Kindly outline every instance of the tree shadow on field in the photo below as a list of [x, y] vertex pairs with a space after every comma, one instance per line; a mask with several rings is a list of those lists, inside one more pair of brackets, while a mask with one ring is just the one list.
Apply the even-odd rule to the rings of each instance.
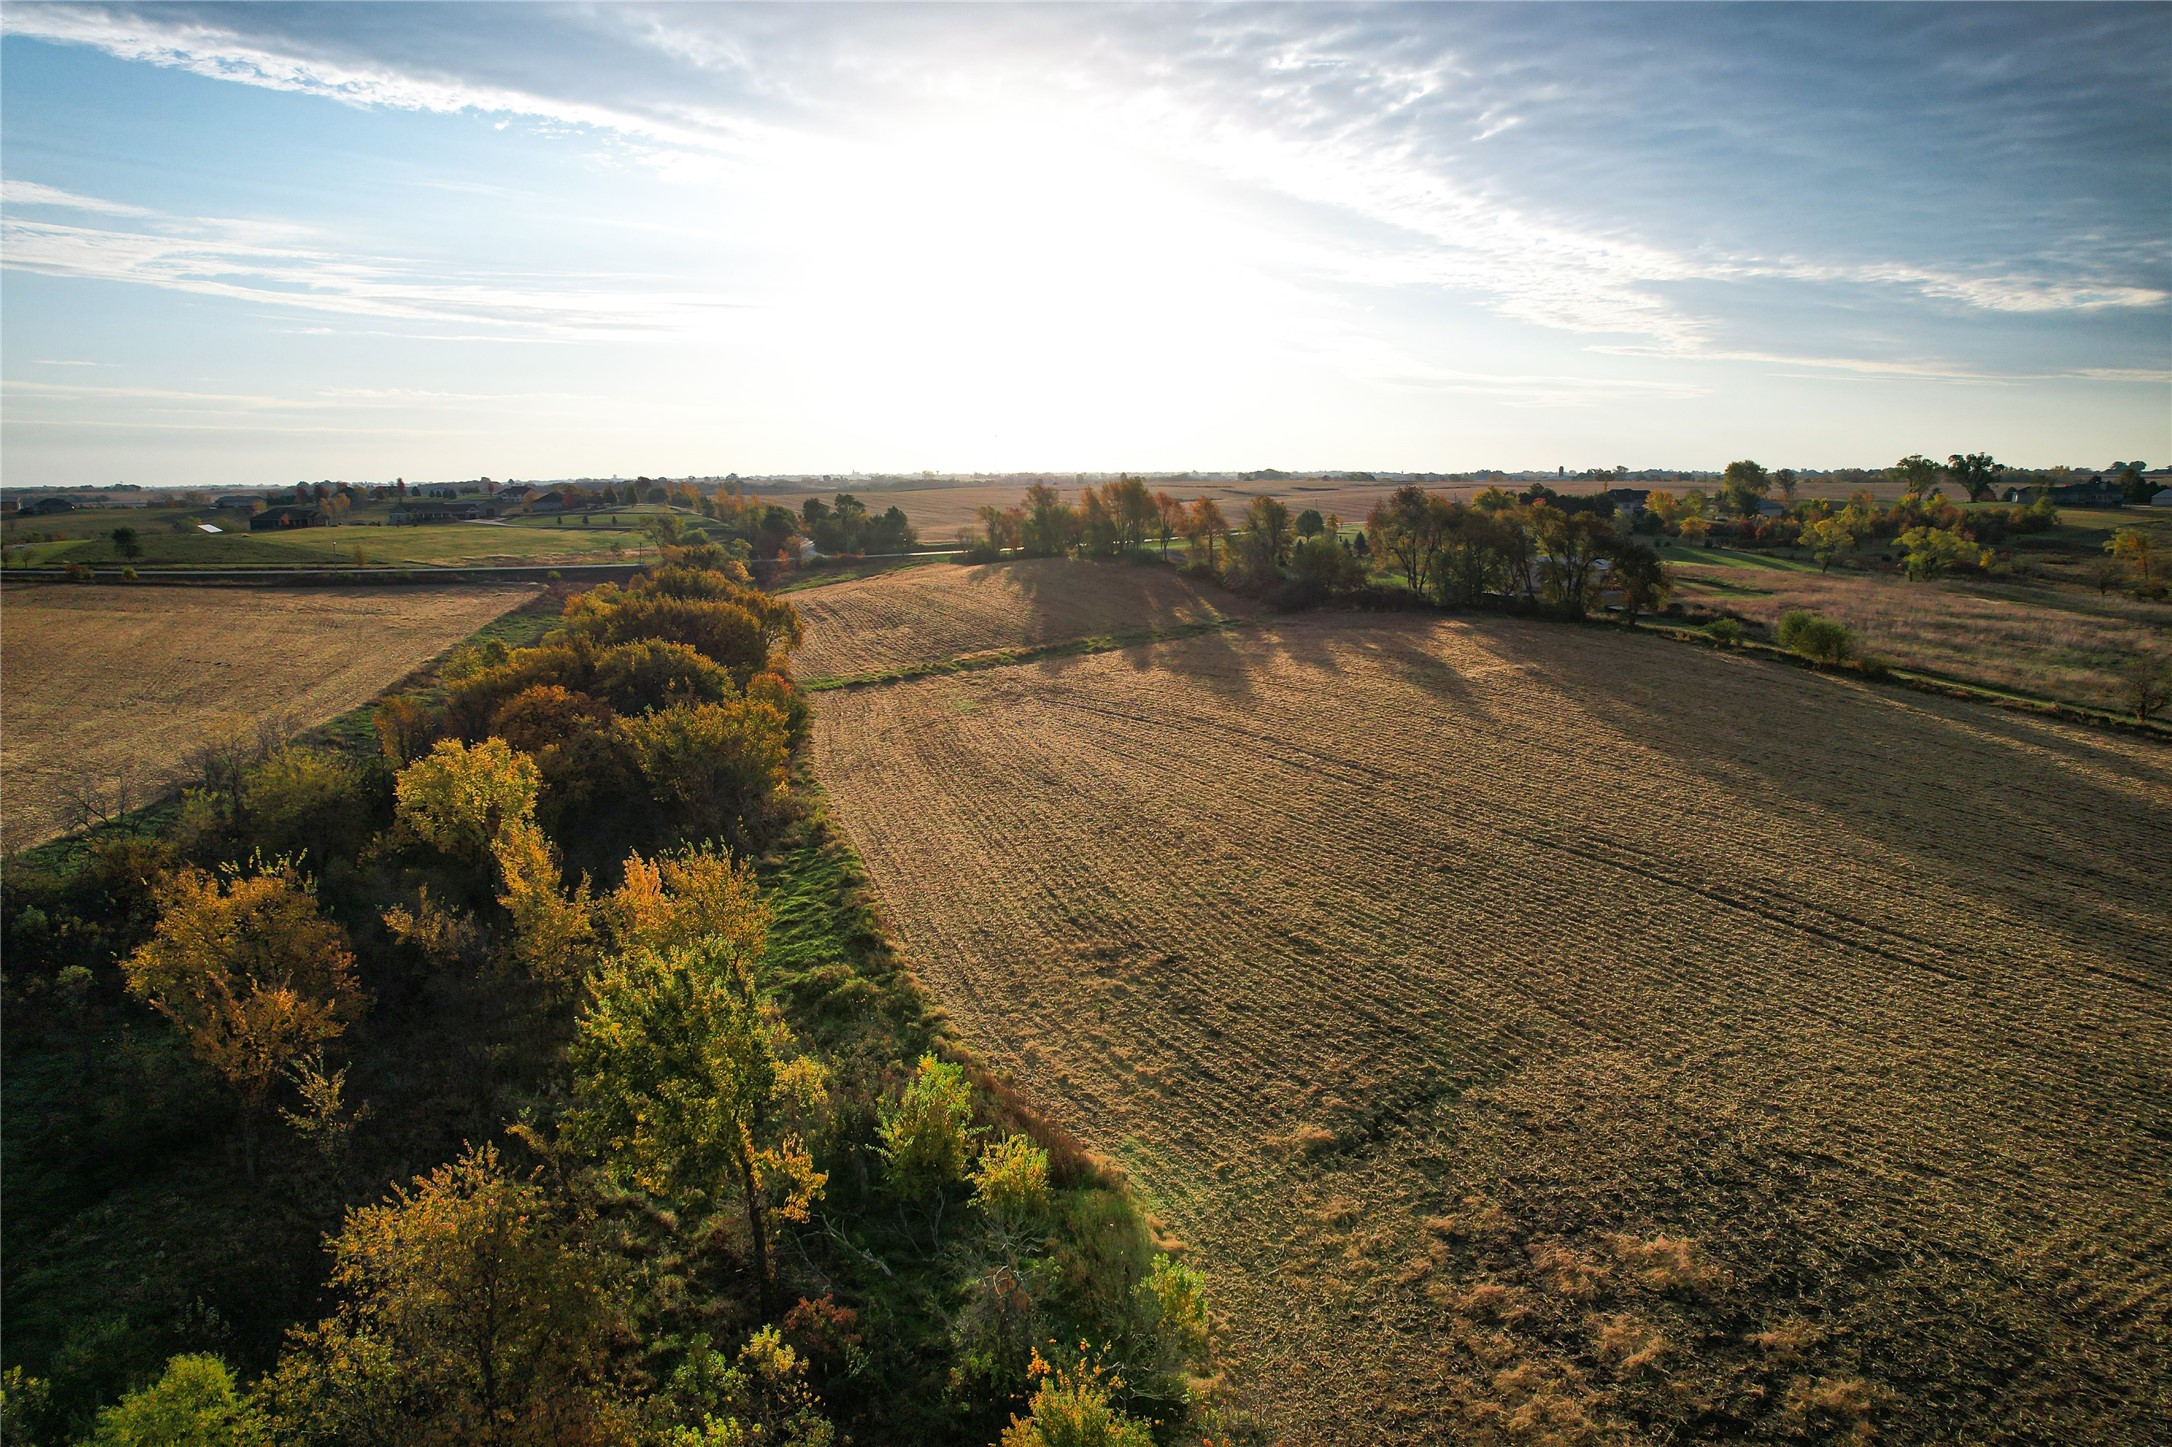
[[[1486, 629], [1502, 656], [1528, 660], [1575, 713], [1626, 741], [1660, 753], [1717, 791], [1788, 819], [1809, 837], [1839, 826], [1911, 860], [1913, 869], [1976, 897], [1994, 896], [2089, 955], [2116, 958], [2160, 983], [2172, 982], [2172, 898], [2160, 878], [2172, 761], [2153, 769], [2148, 747], [1967, 701], [1827, 676], [1760, 659], [1700, 653], [1678, 642], [1535, 623]], [[2023, 862], [2056, 881], [2021, 878]]]

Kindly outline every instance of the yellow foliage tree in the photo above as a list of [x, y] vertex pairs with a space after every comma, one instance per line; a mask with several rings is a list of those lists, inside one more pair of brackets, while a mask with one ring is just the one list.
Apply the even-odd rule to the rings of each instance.
[[505, 1171], [495, 1148], [487, 1144], [400, 1189], [381, 1204], [352, 1211], [332, 1244], [331, 1286], [344, 1298], [334, 1314], [314, 1326], [293, 1330], [281, 1361], [256, 1392], [281, 1442], [411, 1444], [600, 1444], [635, 1440], [631, 1413], [610, 1386], [608, 1342], [623, 1327], [618, 1304], [604, 1288], [589, 1258], [556, 1222], [544, 1190]]
[[734, 971], [749, 975], [764, 946], [769, 915], [751, 871], [720, 848], [697, 848], [646, 860], [636, 851], [627, 857], [623, 883], [608, 899], [606, 912], [617, 947], [668, 950], [707, 941], [734, 961]]
[[535, 762], [499, 739], [491, 738], [471, 746], [457, 740], [441, 740], [429, 754], [400, 771], [395, 782], [398, 822], [419, 838], [458, 859], [477, 864], [487, 860], [500, 830], [506, 822], [533, 818], [542, 778]]
[[259, 1119], [277, 1083], [290, 1066], [337, 1037], [366, 1008], [344, 931], [320, 916], [312, 887], [291, 864], [283, 862], [249, 875], [230, 869], [223, 878], [191, 867], [174, 874], [158, 891], [159, 921], [152, 937], [122, 964], [130, 991], [174, 1022], [197, 1057], [207, 1063], [238, 1095], [245, 1170], [255, 1176]]

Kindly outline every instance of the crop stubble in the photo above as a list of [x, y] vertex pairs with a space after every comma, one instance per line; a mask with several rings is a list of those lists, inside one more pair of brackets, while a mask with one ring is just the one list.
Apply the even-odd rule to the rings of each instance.
[[8, 589], [0, 601], [0, 774], [5, 780], [5, 846], [11, 850], [60, 833], [68, 824], [64, 793], [79, 781], [113, 796], [121, 775], [132, 776], [140, 803], [175, 780], [184, 752], [220, 732], [275, 716], [309, 727], [359, 705], [473, 631], [536, 595], [536, 587], [424, 589], [230, 590], [65, 585]]
[[812, 588], [791, 596], [806, 625], [806, 642], [794, 660], [796, 674], [808, 680], [878, 673], [988, 651], [1036, 646], [1087, 636], [1203, 622], [1252, 614], [1256, 606], [1215, 586], [1200, 586], [1165, 566], [1118, 567], [1067, 559], [1035, 559], [988, 566], [930, 565]]
[[2163, 883], [2172, 757], [2155, 745], [1643, 639], [1511, 621], [1306, 619], [1251, 631], [905, 683], [823, 699], [816, 730], [820, 771], [912, 957], [970, 1041], [1066, 1124], [1124, 1162], [1210, 1269], [1244, 1381], [1290, 1440], [1607, 1441], [1634, 1437], [2124, 1442], [2172, 1431], [2169, 1305], [2172, 920]]

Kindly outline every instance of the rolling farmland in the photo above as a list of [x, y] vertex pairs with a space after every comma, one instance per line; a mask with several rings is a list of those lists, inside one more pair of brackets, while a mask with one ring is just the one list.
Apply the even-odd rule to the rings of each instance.
[[1685, 596], [1771, 628], [1790, 609], [1807, 608], [1855, 628], [1865, 650], [1900, 667], [1929, 670], [1996, 688], [2008, 688], [2090, 706], [2118, 709], [2127, 706], [2123, 671], [2137, 653], [2172, 648], [2172, 616], [2160, 605], [2073, 588], [1984, 580], [1912, 582], [1888, 575], [1848, 572], [1827, 574], [1762, 567], [1690, 565], [1679, 570]]
[[5, 848], [13, 850], [60, 833], [69, 825], [68, 791], [81, 784], [112, 796], [125, 778], [139, 803], [173, 783], [186, 750], [223, 731], [272, 717], [308, 727], [359, 705], [476, 629], [537, 595], [534, 587], [470, 588], [433, 592], [413, 588], [255, 591], [69, 585], [8, 589], [0, 606], [0, 728], [4, 728]]
[[809, 589], [792, 597], [806, 624], [807, 642], [795, 657], [795, 672], [808, 680], [874, 674], [977, 653], [1036, 646], [1081, 637], [1206, 623], [1253, 614], [1257, 605], [1210, 585], [1202, 588], [1165, 566], [1112, 568], [1070, 559], [1040, 559], [986, 567], [925, 566]]
[[[1210, 1273], [1240, 1383], [1289, 1440], [2135, 1442], [2172, 1434], [2167, 1258], [2172, 1255], [2172, 905], [2162, 880], [2172, 756], [2158, 745], [1598, 630], [1519, 622], [1318, 617], [839, 693], [818, 704], [819, 771], [913, 961], [972, 1045], [1059, 1120], [1123, 1163]], [[852, 620], [841, 604], [809, 631], [820, 650]]]

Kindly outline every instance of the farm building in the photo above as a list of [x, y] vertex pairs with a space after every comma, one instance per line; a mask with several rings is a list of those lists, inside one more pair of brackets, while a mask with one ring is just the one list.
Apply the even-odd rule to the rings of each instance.
[[322, 508], [302, 505], [282, 505], [269, 508], [251, 517], [249, 525], [252, 531], [271, 531], [302, 527], [327, 526], [331, 520]]
[[267, 499], [262, 494], [231, 494], [221, 496], [215, 499], [213, 504], [214, 510], [250, 512]]
[[498, 509], [492, 504], [470, 501], [456, 504], [432, 503], [409, 503], [393, 508], [386, 519], [393, 526], [456, 522], [496, 517]]
[[2150, 506], [2157, 507], [2172, 508], [2172, 486], [2156, 492], [2150, 499]]
[[2121, 485], [2093, 475], [2088, 481], [2048, 486], [2020, 485], [2005, 488], [2001, 495], [2004, 501], [2011, 503], [2029, 503], [2041, 496], [2048, 496], [2053, 504], [2062, 506], [2116, 508], [2124, 505], [2125, 495]]
[[1613, 502], [1618, 514], [1626, 518], [1644, 509], [1650, 494], [1649, 489], [1613, 488], [1604, 495]]
[[27, 515], [50, 515], [74, 511], [77, 506], [68, 499], [57, 497], [44, 497], [23, 505], [21, 512]]

